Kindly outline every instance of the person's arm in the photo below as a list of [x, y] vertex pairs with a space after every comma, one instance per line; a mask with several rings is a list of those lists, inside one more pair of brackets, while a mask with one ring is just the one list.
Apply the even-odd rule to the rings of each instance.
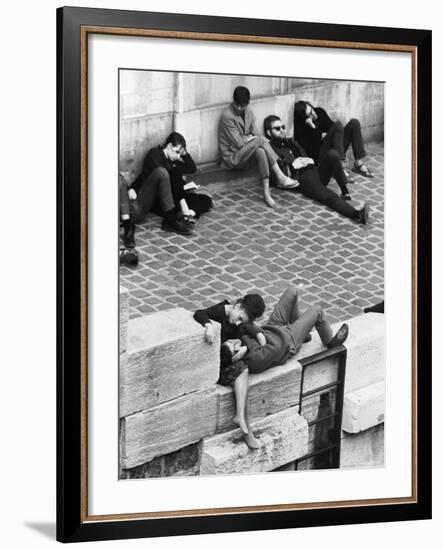
[[240, 130], [234, 119], [226, 116], [224, 116], [221, 121], [226, 138], [234, 149], [241, 149], [247, 142], [247, 138]]
[[254, 136], [258, 136], [259, 134], [258, 127], [257, 129], [256, 123], [255, 116], [252, 110], [250, 110], [251, 121], [250, 125], [250, 129], [249, 133]]
[[173, 166], [171, 172], [181, 175], [186, 174], [194, 174], [197, 170], [196, 165], [190, 154], [187, 151], [186, 154], [182, 156], [181, 161], [177, 161]]
[[221, 323], [222, 319], [221, 318], [222, 308], [225, 307], [226, 302], [221, 303], [205, 309], [196, 310], [193, 316], [196, 321], [205, 327], [205, 340], [209, 343], [213, 343], [214, 337], [213, 327], [211, 321], [212, 320], [216, 321]]
[[327, 133], [334, 122], [329, 116], [325, 109], [321, 108], [322, 107], [317, 107], [315, 110], [317, 114], [318, 118], [317, 123], [317, 128], [323, 133]]

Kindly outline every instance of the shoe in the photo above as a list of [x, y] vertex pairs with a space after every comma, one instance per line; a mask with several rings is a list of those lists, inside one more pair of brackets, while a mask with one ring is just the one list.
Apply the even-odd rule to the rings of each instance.
[[348, 201], [352, 200], [351, 196], [349, 192], [345, 192], [347, 193], [342, 193], [341, 196], [342, 199]]
[[138, 264], [139, 260], [138, 254], [136, 250], [123, 248], [121, 250], [120, 248], [119, 259], [120, 265], [124, 265], [135, 266]]
[[339, 329], [328, 344], [327, 345], [328, 348], [333, 348], [342, 345], [346, 340], [348, 336], [349, 331], [349, 327], [345, 322]]
[[131, 219], [126, 219], [122, 221], [122, 225], [124, 229], [123, 242], [125, 247], [129, 249], [135, 248], [135, 225], [129, 220]]
[[372, 172], [365, 164], [358, 166], [354, 164], [354, 166], [352, 169], [353, 172], [360, 175], [370, 178], [372, 178], [375, 176]]
[[174, 219], [176, 220], [167, 221], [165, 218], [162, 224], [162, 230], [177, 233], [177, 234], [190, 235], [193, 233], [189, 225], [183, 220]]
[[347, 180], [347, 183], [355, 183], [355, 179], [352, 175], [348, 170], [344, 168], [344, 173]]
[[299, 181], [292, 179], [288, 177], [285, 177], [284, 179], [278, 182], [277, 181], [276, 187], [282, 189], [293, 189], [299, 186], [300, 185]]
[[367, 225], [369, 222], [369, 206], [366, 202], [363, 207], [358, 211], [358, 220], [360, 224]]

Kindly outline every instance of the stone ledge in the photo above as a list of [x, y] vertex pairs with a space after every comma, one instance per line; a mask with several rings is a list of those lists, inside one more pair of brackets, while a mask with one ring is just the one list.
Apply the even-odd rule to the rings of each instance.
[[[275, 367], [259, 374], [249, 374], [249, 411], [251, 421], [259, 420], [269, 415], [291, 407], [297, 405], [299, 400], [301, 379], [301, 367], [298, 361], [293, 359], [284, 365]], [[235, 401], [233, 388], [217, 385], [216, 391], [218, 398], [217, 425], [217, 433], [224, 432], [235, 428], [233, 421], [235, 413]]]
[[216, 423], [217, 398], [214, 390], [205, 390], [207, 391], [193, 393], [141, 412], [130, 415], [122, 419], [121, 433], [123, 433], [124, 441], [121, 446], [122, 451], [120, 464], [122, 469], [127, 469], [135, 467], [150, 461], [155, 457], [164, 455], [180, 449], [198, 441], [204, 437], [215, 433]]
[[252, 426], [254, 433], [260, 440], [260, 448], [256, 450], [249, 449], [243, 440], [239, 429], [204, 439], [203, 443], [200, 470], [201, 475], [229, 474], [234, 473], [253, 473], [271, 471], [302, 456], [307, 452], [308, 440], [307, 421], [297, 413], [297, 409], [294, 407], [269, 416], [262, 420], [255, 422]]
[[350, 433], [356, 433], [361, 432], [379, 424], [384, 421], [385, 407], [385, 383], [382, 381], [349, 393], [345, 397], [344, 402], [342, 427], [343, 431]]
[[175, 308], [132, 320], [128, 324], [128, 342], [127, 353], [120, 357], [120, 378], [119, 415], [123, 417], [196, 391], [200, 391], [214, 386], [219, 376], [219, 353], [220, 327], [218, 323], [214, 323], [215, 340], [212, 346], [204, 342], [204, 330], [193, 318], [191, 313], [181, 308]]
[[349, 434], [342, 431], [340, 461], [340, 468], [372, 468], [384, 466], [384, 424], [383, 423], [356, 434]]

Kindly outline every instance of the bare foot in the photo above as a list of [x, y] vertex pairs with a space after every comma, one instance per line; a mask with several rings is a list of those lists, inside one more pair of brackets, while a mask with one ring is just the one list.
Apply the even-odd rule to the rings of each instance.
[[244, 440], [247, 444], [250, 449], [255, 450], [259, 448], [260, 446], [259, 439], [255, 438], [251, 431], [250, 433], [242, 433], [242, 434]]
[[264, 198], [264, 201], [269, 207], [274, 208], [276, 203], [274, 199], [270, 196], [272, 195], [264, 195], [263, 200]]
[[241, 430], [243, 435], [248, 435], [249, 432], [247, 424], [244, 417], [239, 417], [241, 416], [236, 415], [233, 420], [235, 424], [239, 426]]

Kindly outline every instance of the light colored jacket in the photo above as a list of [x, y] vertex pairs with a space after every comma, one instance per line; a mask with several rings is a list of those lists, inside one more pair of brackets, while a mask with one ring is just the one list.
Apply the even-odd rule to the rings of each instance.
[[247, 142], [247, 136], [252, 135], [258, 135], [258, 133], [253, 112], [248, 106], [244, 113], [244, 117], [235, 113], [232, 104], [224, 110], [220, 118], [218, 130], [218, 136], [221, 159], [228, 167], [232, 168], [233, 166], [231, 159], [235, 152], [241, 149]]

